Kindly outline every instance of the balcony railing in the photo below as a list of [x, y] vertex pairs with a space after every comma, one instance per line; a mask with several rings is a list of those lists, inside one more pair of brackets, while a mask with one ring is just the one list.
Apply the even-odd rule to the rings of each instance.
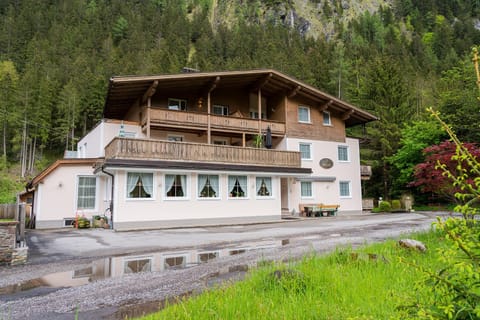
[[363, 165], [360, 166], [361, 176], [362, 180], [369, 180], [371, 178], [372, 174], [372, 170], [371, 166]]
[[288, 167], [301, 168], [300, 152], [285, 151], [265, 149], [206, 144], [139, 139], [123, 138], [115, 137], [105, 148], [105, 159], [112, 159], [162, 160], [183, 161], [197, 162], [220, 163], [282, 167]]
[[[181, 127], [183, 128], [190, 127], [194, 129], [207, 129], [208, 123], [208, 115], [204, 113], [200, 113], [150, 108], [150, 121], [151, 125], [159, 125], [171, 127]], [[227, 116], [211, 115], [210, 118], [210, 122], [211, 130], [227, 131], [231, 132], [250, 133], [254, 134], [258, 133], [260, 120], [256, 119]], [[281, 135], [285, 134], [285, 123], [271, 120], [261, 119], [261, 128], [264, 132], [269, 126], [273, 135]], [[144, 117], [144, 124], [146, 121], [146, 117]]]

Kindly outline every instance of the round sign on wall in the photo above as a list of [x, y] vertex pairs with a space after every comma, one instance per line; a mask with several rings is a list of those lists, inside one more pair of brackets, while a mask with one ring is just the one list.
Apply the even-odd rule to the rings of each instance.
[[331, 159], [327, 158], [322, 158], [324, 159], [321, 159], [319, 163], [322, 168], [328, 169], [332, 167], [333, 167], [333, 161]]

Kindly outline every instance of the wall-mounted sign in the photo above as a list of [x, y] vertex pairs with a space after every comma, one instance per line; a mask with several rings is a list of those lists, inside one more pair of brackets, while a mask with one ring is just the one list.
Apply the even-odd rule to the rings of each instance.
[[322, 168], [327, 169], [331, 169], [329, 168], [333, 167], [333, 163], [334, 164], [332, 160], [328, 158], [322, 158], [319, 163]]

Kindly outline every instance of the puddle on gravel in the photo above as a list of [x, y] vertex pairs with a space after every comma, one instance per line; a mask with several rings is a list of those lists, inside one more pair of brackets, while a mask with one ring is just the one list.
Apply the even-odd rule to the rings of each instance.
[[[163, 309], [168, 305], [176, 304], [184, 299], [189, 298], [201, 292], [190, 292], [163, 300], [146, 302], [134, 302], [123, 305], [118, 308], [117, 311], [112, 314], [107, 318], [110, 320], [122, 320], [145, 316]], [[243, 280], [249, 269], [248, 265], [244, 264], [227, 267], [217, 272], [210, 274], [204, 279], [206, 288], [213, 288], [217, 286], [220, 286], [230, 281], [234, 282]]]
[[[227, 256], [241, 254], [253, 250], [259, 250], [284, 246], [290, 243], [289, 239], [275, 240], [248, 242], [232, 247], [225, 247], [165, 252], [155, 252], [138, 255], [134, 255], [114, 256], [96, 260], [92, 262], [87, 266], [83, 268], [49, 274], [39, 278], [0, 288], [0, 301], [8, 301], [35, 296], [44, 295], [57, 290], [70, 287], [75, 287], [99, 280], [118, 277], [132, 273], [147, 272], [160, 272], [165, 270], [181, 268], [188, 268], [218, 258]], [[224, 273], [231, 273], [246, 272], [247, 266], [237, 266], [231, 270]]]

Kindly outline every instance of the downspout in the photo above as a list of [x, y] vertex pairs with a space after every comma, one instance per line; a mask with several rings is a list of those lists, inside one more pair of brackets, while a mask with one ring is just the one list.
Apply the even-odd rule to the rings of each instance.
[[114, 190], [114, 175], [111, 173], [104, 170], [104, 165], [102, 165], [101, 168], [101, 172], [111, 177], [111, 198], [109, 207], [110, 213], [110, 217], [111, 227], [113, 231], [113, 214]]

